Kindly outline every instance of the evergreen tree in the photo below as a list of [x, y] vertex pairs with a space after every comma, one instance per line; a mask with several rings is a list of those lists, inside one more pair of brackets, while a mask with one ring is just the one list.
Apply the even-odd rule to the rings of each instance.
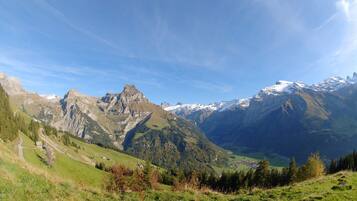
[[39, 133], [38, 133], [40, 128], [40, 124], [37, 122], [33, 120], [32, 119], [29, 125], [29, 129], [28, 129], [30, 132], [31, 133], [29, 137], [35, 142], [39, 140]]
[[264, 161], [260, 161], [256, 170], [254, 174], [254, 180], [255, 186], [264, 187], [268, 187], [269, 175], [270, 177], [269, 162], [266, 160], [262, 160]]
[[152, 188], [152, 182], [151, 182], [153, 175], [153, 170], [150, 162], [148, 161], [147, 160], [143, 169], [144, 181], [143, 185], [147, 186], [148, 188]]
[[8, 96], [3, 88], [0, 85], [0, 138], [3, 140], [7, 141], [11, 141], [17, 138], [19, 129], [16, 123], [14, 115], [11, 109]]
[[337, 168], [337, 164], [336, 160], [332, 160], [330, 164], [328, 172], [331, 173], [329, 174], [335, 173], [339, 170]]
[[67, 146], [71, 145], [71, 143], [70, 138], [68, 134], [64, 134], [62, 137], [63, 144]]
[[288, 183], [293, 183], [297, 182], [298, 167], [297, 166], [296, 162], [294, 158], [292, 158], [289, 164], [288, 175], [287, 174], [288, 180], [287, 184]]

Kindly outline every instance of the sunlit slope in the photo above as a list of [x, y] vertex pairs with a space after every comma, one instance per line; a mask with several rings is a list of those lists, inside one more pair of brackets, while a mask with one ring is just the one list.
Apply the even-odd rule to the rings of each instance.
[[247, 195], [237, 196], [241, 199], [236, 200], [283, 200], [290, 201], [294, 200], [298, 201], [303, 200], [317, 200], [336, 201], [334, 200], [344, 201], [342, 200], [348, 201], [357, 200], [357, 174], [350, 172], [341, 172], [336, 174], [322, 177], [317, 179], [307, 181], [291, 186], [277, 188], [270, 190], [258, 190], [253, 192], [252, 195]]
[[[83, 185], [95, 188], [101, 188], [104, 181], [106, 179], [107, 173], [95, 168], [95, 164], [101, 162], [105, 164], [109, 167], [115, 164], [121, 164], [131, 168], [135, 168], [139, 164], [145, 163], [144, 162], [129, 155], [112, 150], [100, 147], [92, 144], [88, 144], [72, 138], [70, 138], [71, 142], [75, 142], [79, 147], [70, 146], [66, 146], [60, 141], [53, 137], [41, 136], [42, 139], [48, 143], [50, 143], [54, 150], [55, 154], [55, 160], [53, 165], [50, 169], [44, 161], [46, 157], [45, 152], [41, 149], [35, 146], [33, 142], [26, 135], [19, 135], [23, 141], [23, 155], [26, 162], [30, 164], [35, 168], [37, 168], [51, 175], [68, 180], [77, 184]], [[18, 152], [17, 147], [19, 145], [11, 145], [15, 152]], [[11, 144], [19, 143], [19, 139], [18, 141]]]
[[[145, 200], [170, 200], [174, 201], [179, 200], [220, 200], [224, 201], [243, 200], [287, 200], [291, 201], [298, 200], [355, 200], [357, 197], [357, 174], [350, 172], [342, 172], [331, 176], [327, 176], [286, 187], [283, 187], [270, 190], [263, 190], [255, 189], [250, 192], [242, 192], [236, 195], [224, 195], [211, 192], [188, 191], [182, 192], [174, 192], [168, 187], [155, 191], [146, 192], [144, 196], [134, 193], [127, 193], [122, 197], [107, 193], [99, 186], [99, 178], [105, 178], [105, 173], [97, 172], [95, 168], [79, 162], [80, 164], [64, 155], [59, 155], [57, 163], [63, 167], [54, 166], [55, 171], [43, 166], [35, 159], [31, 156], [31, 152], [25, 151], [25, 161], [21, 160], [14, 150], [17, 142], [10, 144], [0, 143], [0, 200], [101, 200], [141, 200], [142, 197]], [[82, 168], [88, 166], [80, 171], [86, 173], [86, 178], [82, 178], [81, 182], [75, 181], [81, 173], [74, 170], [77, 168]], [[66, 163], [74, 168], [73, 171], [67, 171]], [[97, 185], [92, 185], [89, 181], [97, 181]], [[27, 146], [27, 142], [24, 142], [24, 146]]]

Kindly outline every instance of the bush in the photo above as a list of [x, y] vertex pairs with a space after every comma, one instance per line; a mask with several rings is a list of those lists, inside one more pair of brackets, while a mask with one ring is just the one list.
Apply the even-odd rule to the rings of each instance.
[[96, 163], [95, 166], [95, 168], [105, 171], [106, 171], [106, 167], [105, 163], [101, 162], [100, 163]]
[[[129, 191], [141, 192], [146, 190], [151, 189], [157, 188], [158, 182], [159, 172], [152, 167], [150, 163], [148, 163], [142, 168], [138, 167], [133, 171], [126, 167], [122, 165], [116, 165], [110, 168], [109, 171], [111, 175], [107, 183], [106, 188], [109, 192], [116, 192], [121, 193], [131, 190]], [[103, 164], [100, 163], [95, 166], [99, 169], [105, 168]]]

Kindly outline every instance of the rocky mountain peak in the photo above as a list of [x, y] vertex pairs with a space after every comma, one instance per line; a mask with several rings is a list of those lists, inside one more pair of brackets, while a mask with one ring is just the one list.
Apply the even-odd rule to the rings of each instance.
[[16, 78], [7, 76], [6, 74], [1, 72], [0, 75], [0, 83], [5, 90], [9, 95], [14, 95], [25, 94], [26, 92], [22, 87], [21, 82], [17, 79]]
[[355, 73], [357, 72], [353, 73], [352, 77], [348, 76], [347, 79], [349, 82], [355, 82], [353, 83], [357, 82], [357, 73]]
[[123, 103], [136, 102], [148, 102], [148, 101], [141, 91], [140, 91], [133, 85], [125, 85], [123, 90], [120, 94], [120, 99]]
[[81, 96], [81, 94], [77, 91], [75, 89], [71, 89], [65, 94], [65, 98], [68, 98]]

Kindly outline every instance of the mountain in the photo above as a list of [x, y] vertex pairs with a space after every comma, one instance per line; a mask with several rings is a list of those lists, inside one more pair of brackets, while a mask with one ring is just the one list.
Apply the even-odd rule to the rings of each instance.
[[72, 89], [67, 92], [63, 98], [53, 96], [39, 95], [35, 93], [30, 93], [23, 89], [20, 83], [17, 79], [1, 74], [0, 79], [0, 83], [10, 96], [11, 103], [16, 107], [40, 122], [51, 125], [59, 130], [66, 131], [91, 143], [123, 150], [140, 158], [149, 160], [158, 165], [166, 167], [207, 168], [215, 164], [224, 164], [227, 160], [227, 154], [208, 140], [195, 125], [188, 121], [164, 110], [159, 106], [152, 103], [133, 85], [126, 85], [121, 93], [108, 93], [102, 97], [94, 97], [85, 95], [77, 91]]
[[[210, 110], [210, 114], [205, 116], [203, 108], [194, 111], [181, 108], [182, 110], [172, 110], [173, 106], [165, 108], [194, 122], [205, 132], [209, 139], [222, 147], [236, 151], [274, 153], [288, 157], [294, 157], [302, 163], [311, 152], [319, 151], [325, 159], [334, 158], [352, 151], [357, 145], [357, 73], [351, 77], [345, 78], [335, 77], [329, 78], [318, 84], [309, 85], [299, 82], [279, 81], [274, 85], [263, 89], [256, 95], [249, 99], [233, 100], [233, 104], [224, 106]], [[238, 104], [244, 102], [246, 104]]]

